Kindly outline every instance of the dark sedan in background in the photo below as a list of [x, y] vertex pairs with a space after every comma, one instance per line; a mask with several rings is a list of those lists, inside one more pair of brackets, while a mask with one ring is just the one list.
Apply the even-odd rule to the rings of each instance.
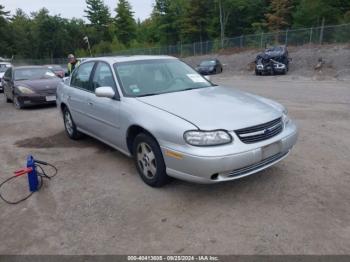
[[210, 59], [212, 60], [207, 60], [203, 61], [197, 66], [196, 71], [203, 75], [217, 74], [223, 72], [223, 66], [219, 60], [217, 59]]
[[43, 104], [52, 104], [56, 103], [56, 92], [57, 86], [62, 80], [56, 76], [53, 72], [46, 67], [42, 66], [27, 66], [25, 67], [19, 67], [9, 68], [5, 73], [3, 79], [4, 93], [7, 102], [13, 102], [16, 108], [20, 109], [27, 106]]

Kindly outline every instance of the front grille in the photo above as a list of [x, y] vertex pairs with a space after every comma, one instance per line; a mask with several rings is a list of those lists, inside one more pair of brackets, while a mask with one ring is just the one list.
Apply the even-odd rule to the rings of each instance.
[[245, 144], [250, 144], [266, 140], [271, 138], [277, 135], [282, 132], [283, 128], [283, 122], [281, 117], [277, 119], [267, 123], [235, 131], [235, 132], [242, 142], [247, 143]]
[[265, 159], [262, 161], [258, 163], [251, 165], [247, 167], [241, 168], [233, 171], [229, 173], [227, 177], [232, 177], [244, 175], [259, 169], [271, 164], [281, 159], [287, 155], [288, 153], [288, 152], [286, 153], [280, 153], [278, 154]]

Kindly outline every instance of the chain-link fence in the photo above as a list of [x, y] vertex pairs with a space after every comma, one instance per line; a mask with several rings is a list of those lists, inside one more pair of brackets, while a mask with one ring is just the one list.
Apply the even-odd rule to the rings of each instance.
[[[225, 41], [218, 40], [190, 43], [192, 44], [184, 44], [180, 43], [176, 45], [172, 45], [163, 47], [159, 47], [140, 49], [130, 49], [107, 54], [99, 54], [96, 56], [113, 56], [136, 55], [168, 55], [182, 57], [211, 54], [219, 52], [220, 50], [231, 49], [263, 48], [270, 45], [277, 45], [298, 46], [310, 44], [316, 44], [320, 45], [324, 44], [345, 43], [350, 43], [350, 24], [340, 24], [342, 25], [328, 26], [324, 26], [309, 28], [297, 29], [275, 32], [255, 34], [243, 35], [236, 37], [223, 39]], [[14, 60], [14, 64], [62, 64], [66, 63], [66, 58], [61, 59], [27, 60]]]

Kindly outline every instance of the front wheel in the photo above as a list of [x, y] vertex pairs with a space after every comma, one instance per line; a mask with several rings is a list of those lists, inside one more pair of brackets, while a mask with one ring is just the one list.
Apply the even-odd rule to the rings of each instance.
[[144, 182], [148, 185], [152, 187], [161, 187], [169, 182], [169, 178], [166, 173], [166, 168], [162, 153], [158, 144], [151, 136], [142, 133], [138, 135], [135, 139], [133, 149], [135, 164], [139, 174]]
[[68, 108], [66, 106], [63, 111], [63, 115], [64, 121], [65, 130], [67, 134], [70, 138], [74, 140], [78, 140], [82, 135], [77, 129], [70, 112]]
[[7, 103], [11, 103], [12, 102], [11, 99], [9, 99], [5, 91], [4, 90], [4, 94], [6, 102]]
[[17, 95], [14, 95], [13, 99], [13, 103], [15, 107], [15, 108], [19, 110], [23, 108], [23, 106], [19, 100]]

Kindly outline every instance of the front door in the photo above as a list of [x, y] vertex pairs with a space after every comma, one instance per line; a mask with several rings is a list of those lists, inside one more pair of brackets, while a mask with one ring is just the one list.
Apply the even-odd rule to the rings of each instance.
[[116, 85], [113, 74], [111, 68], [108, 64], [100, 61], [97, 65], [92, 78], [92, 85], [94, 90], [100, 87], [111, 87], [115, 90], [116, 94], [116, 98], [103, 98], [95, 96], [90, 97], [88, 102], [89, 104], [88, 114], [91, 119], [92, 126], [94, 127], [94, 132], [98, 137], [106, 142], [114, 145], [115, 146], [120, 147], [122, 140], [120, 130], [120, 120], [119, 116], [120, 110], [120, 104], [119, 97]]
[[74, 72], [72, 76], [70, 85], [71, 87], [68, 94], [68, 104], [73, 120], [79, 129], [86, 131], [91, 132], [92, 129], [91, 124], [91, 120], [88, 113], [89, 109], [89, 102], [91, 98], [95, 96], [91, 82], [91, 77], [95, 62], [88, 62], [83, 64], [77, 68]]

